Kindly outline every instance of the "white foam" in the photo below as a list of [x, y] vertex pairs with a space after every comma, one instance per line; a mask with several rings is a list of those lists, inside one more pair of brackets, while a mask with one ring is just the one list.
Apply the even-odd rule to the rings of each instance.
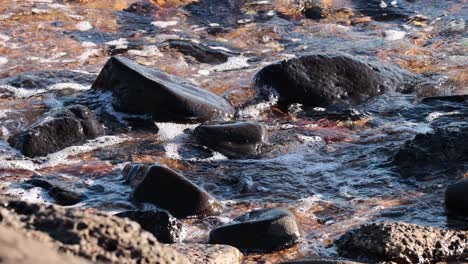
[[150, 46], [144, 46], [142, 50], [128, 50], [128, 54], [143, 57], [162, 57], [164, 56], [160, 51], [157, 46], [153, 45], [148, 45]]
[[47, 87], [47, 90], [57, 90], [70, 89], [78, 91], [85, 91], [90, 89], [92, 87], [88, 85], [84, 85], [76, 83], [56, 83], [58, 84], [54, 84]]
[[29, 98], [36, 95], [46, 92], [48, 90], [42, 89], [40, 89], [30, 90], [22, 88], [18, 88], [8, 85], [0, 85], [0, 94], [5, 94], [1, 92], [1, 90], [5, 90], [12, 94], [13, 94], [14, 97], [20, 99]]
[[151, 25], [161, 28], [166, 28], [172, 26], [174, 26], [178, 24], [178, 21], [154, 21], [150, 23], [153, 24]]
[[0, 65], [2, 65], [8, 63], [8, 59], [4, 57], [1, 57], [0, 55]]
[[238, 115], [242, 118], [252, 118], [259, 117], [260, 113], [268, 109], [272, 106], [276, 104], [278, 101], [278, 96], [273, 90], [269, 97], [268, 101], [261, 102], [253, 105], [248, 106], [238, 112]]
[[227, 62], [214, 66], [210, 68], [211, 71], [220, 72], [234, 70], [243, 69], [251, 66], [248, 62], [248, 58], [247, 58], [243, 56], [238, 56], [236, 57], [229, 57]]
[[82, 21], [78, 23], [74, 26], [80, 31], [87, 31], [93, 28], [92, 24], [88, 21]]
[[393, 41], [402, 39], [406, 36], [406, 32], [397, 30], [387, 30], [384, 32], [385, 38], [386, 40]]
[[427, 122], [431, 122], [441, 117], [446, 116], [462, 114], [458, 111], [453, 111], [451, 112], [433, 112], [428, 115], [425, 119]]

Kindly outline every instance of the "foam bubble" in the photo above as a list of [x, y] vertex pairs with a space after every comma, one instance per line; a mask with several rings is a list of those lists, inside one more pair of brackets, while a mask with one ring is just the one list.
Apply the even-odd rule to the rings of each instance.
[[242, 69], [250, 67], [250, 65], [248, 62], [248, 58], [247, 58], [243, 56], [238, 56], [236, 57], [229, 57], [227, 62], [214, 66], [210, 68], [211, 71], [220, 72], [234, 70]]

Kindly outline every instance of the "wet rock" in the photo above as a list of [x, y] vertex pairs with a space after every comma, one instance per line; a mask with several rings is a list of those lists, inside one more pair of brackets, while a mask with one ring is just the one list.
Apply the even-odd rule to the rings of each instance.
[[113, 105], [120, 111], [135, 114], [152, 114], [154, 120], [159, 121], [188, 122], [205, 121], [215, 119], [224, 119], [233, 115], [234, 111], [233, 107], [224, 99], [208, 91], [196, 87], [184, 80], [180, 78], [155, 69], [151, 69], [123, 57], [112, 57], [105, 65], [92, 87], [94, 90], [107, 91], [112, 91], [113, 95]]
[[242, 13], [241, 9], [244, 1], [224, 0], [201, 0], [190, 4], [184, 7], [184, 9], [189, 15], [189, 21], [193, 24], [198, 24], [204, 26], [208, 26], [211, 24], [218, 24], [227, 27], [234, 28], [238, 26], [238, 21], [245, 18], [245, 17]]
[[366, 113], [363, 112], [356, 109], [350, 108], [346, 108], [344, 109], [313, 109], [309, 110], [304, 113], [305, 116], [310, 117], [317, 119], [339, 120], [340, 121], [356, 121], [367, 117]]
[[157, 238], [159, 242], [166, 243], [175, 243], [181, 240], [182, 238], [183, 227], [181, 222], [179, 221], [167, 212], [163, 211], [128, 211], [119, 213], [115, 216], [128, 218], [133, 221], [139, 223], [142, 228], [147, 231], [153, 234]]
[[232, 122], [209, 123], [198, 126], [195, 130], [194, 134], [198, 141], [210, 148], [221, 153], [226, 156], [232, 158], [236, 158], [252, 156], [256, 156], [262, 153], [262, 147], [265, 143], [267, 138], [267, 130], [265, 126], [259, 123], [252, 121], [234, 121]]
[[48, 190], [54, 186], [48, 181], [43, 179], [37, 178], [32, 178], [34, 179], [26, 180], [24, 183], [28, 185], [30, 185], [34, 187], [39, 187], [43, 189]]
[[354, 9], [358, 11], [364, 15], [372, 17], [375, 21], [388, 21], [393, 20], [406, 19], [413, 15], [417, 9], [417, 5], [411, 4], [412, 1], [403, 0], [397, 1], [397, 4], [392, 4], [393, 1], [371, 0], [352, 0], [353, 5]]
[[150, 233], [143, 231], [138, 224], [129, 220], [116, 217], [88, 209], [66, 208], [48, 205], [34, 204], [18, 201], [10, 201], [2, 205], [10, 212], [17, 216], [17, 220], [21, 223], [21, 229], [31, 235], [40, 236], [44, 239], [44, 243], [50, 244], [66, 253], [83, 257], [93, 262], [107, 263], [190, 263], [187, 259], [174, 250], [159, 243]]
[[131, 4], [128, 8], [124, 9], [124, 11], [131, 13], [132, 13], [145, 16], [152, 16], [156, 14], [156, 13], [159, 9], [154, 3], [149, 0], [141, 0]]
[[95, 79], [95, 75], [76, 71], [60, 70], [50, 70], [46, 71], [40, 71], [26, 72], [4, 79], [0, 80], [0, 84], [13, 86], [17, 88], [32, 89], [46, 89], [50, 88], [53, 84], [68, 83], [75, 83], [85, 85], [91, 85]]
[[363, 263], [351, 261], [346, 260], [332, 259], [316, 258], [318, 259], [308, 259], [294, 260], [281, 263], [284, 264], [361, 264]]
[[[152, 203], [162, 208], [167, 210], [173, 215], [179, 218], [194, 216], [203, 216], [216, 215], [222, 212], [224, 206], [212, 196], [200, 188], [178, 173], [168, 168], [156, 165], [152, 165], [147, 170], [143, 177], [128, 176], [134, 181], [130, 184], [136, 185], [132, 194], [133, 201]], [[139, 181], [138, 185], [135, 181]]]
[[46, 114], [25, 130], [9, 138], [9, 142], [11, 146], [21, 151], [25, 156], [30, 157], [44, 156], [49, 154], [71, 146], [83, 143], [86, 139], [92, 139], [104, 134], [104, 129], [97, 120], [93, 112], [84, 106], [78, 105], [73, 105], [68, 107], [50, 112]]
[[396, 154], [393, 161], [398, 167], [401, 174], [405, 176], [417, 176], [421, 173], [437, 167], [447, 169], [461, 167], [465, 166], [468, 159], [468, 144], [464, 144], [468, 135], [468, 126], [461, 126], [459, 127], [449, 127], [437, 128], [432, 132], [424, 134], [418, 134], [413, 140], [406, 142], [402, 148]]
[[465, 180], [458, 182], [449, 186], [446, 191], [445, 198], [446, 207], [449, 212], [453, 214], [462, 216], [463, 217], [468, 217], [468, 180]]
[[392, 261], [398, 263], [434, 263], [444, 261], [448, 261], [465, 260], [468, 256], [468, 232], [453, 230], [428, 227], [402, 223], [374, 223], [364, 225], [357, 229], [348, 232], [339, 239], [336, 243], [340, 256], [364, 260], [374, 263], [380, 261]]
[[73, 191], [63, 189], [63, 188], [57, 186], [53, 186], [48, 192], [48, 193], [54, 200], [56, 204], [64, 206], [69, 206], [74, 205], [80, 202], [86, 198], [86, 196]]
[[231, 246], [223, 245], [194, 244], [173, 244], [172, 247], [185, 256], [189, 259], [192, 264], [215, 264], [224, 263], [233, 264], [242, 263], [243, 255], [237, 248]]
[[323, 18], [324, 16], [323, 12], [323, 8], [319, 6], [315, 6], [308, 8], [304, 10], [304, 16], [307, 18], [315, 20], [319, 20]]
[[286, 105], [298, 103], [308, 107], [324, 107], [335, 104], [346, 105], [356, 105], [366, 101], [389, 90], [399, 90], [411, 84], [412, 75], [401, 69], [363, 61], [349, 55], [326, 55], [314, 54], [283, 61], [265, 67], [256, 75], [255, 84], [258, 96], [262, 99], [268, 100], [272, 93], [278, 95], [279, 105]]
[[127, 184], [129, 184], [132, 188], [136, 188], [144, 179], [149, 169], [152, 165], [153, 164], [139, 163], [129, 163], [123, 168], [122, 173], [123, 177]]
[[436, 101], [440, 101], [455, 102], [460, 103], [467, 102], [468, 100], [468, 95], [453, 95], [451, 96], [437, 96], [424, 98], [422, 101], [424, 103], [430, 103]]
[[272, 209], [263, 209], [249, 212], [235, 219], [230, 223], [212, 230], [209, 237], [210, 244], [224, 244], [233, 246], [245, 252], [270, 252], [291, 247], [299, 242], [301, 235], [298, 224], [293, 214], [285, 209], [276, 208]]
[[229, 57], [231, 57], [235, 54], [232, 54], [223, 50], [215, 49], [209, 47], [205, 45], [191, 41], [181, 40], [169, 40], [167, 43], [170, 48], [179, 51], [185, 55], [194, 57], [198, 61], [203, 63], [207, 63], [216, 64], [227, 62]]

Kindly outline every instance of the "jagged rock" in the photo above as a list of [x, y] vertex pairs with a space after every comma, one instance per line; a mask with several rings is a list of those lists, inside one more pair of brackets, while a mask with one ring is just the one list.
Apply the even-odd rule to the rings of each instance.
[[10, 145], [20, 150], [25, 156], [30, 157], [44, 156], [49, 154], [74, 145], [81, 144], [88, 139], [92, 139], [104, 134], [104, 129], [97, 120], [95, 114], [85, 106], [79, 105], [73, 105], [65, 108], [51, 111], [43, 116], [29, 127], [8, 139]]
[[270, 252], [291, 247], [298, 243], [301, 237], [301, 233], [296, 219], [292, 213], [285, 209], [275, 208], [271, 209], [264, 209], [252, 211], [237, 218], [228, 224], [214, 229], [210, 232], [209, 241], [212, 244], [224, 244], [233, 246], [245, 252]]
[[202, 144], [231, 158], [239, 158], [243, 157], [256, 156], [262, 153], [262, 147], [265, 143], [267, 138], [267, 130], [265, 126], [259, 123], [252, 121], [234, 121], [232, 122], [222, 122], [202, 124], [195, 129], [194, 134], [198, 141]]
[[162, 208], [167, 210], [176, 217], [183, 218], [193, 216], [203, 216], [216, 215], [221, 213], [223, 209], [223, 205], [215, 198], [191, 182], [183, 176], [172, 170], [163, 166], [153, 165], [146, 168], [140, 164], [136, 164], [137, 169], [128, 168], [124, 170], [124, 175], [131, 186], [135, 186], [132, 195], [132, 199], [136, 202], [143, 202], [152, 203]]
[[435, 263], [445, 261], [464, 261], [468, 256], [468, 231], [463, 231], [435, 228], [402, 223], [373, 223], [364, 225], [355, 230], [349, 231], [339, 239], [336, 243], [340, 256], [369, 261], [373, 263], [381, 261], [392, 261], [398, 263]]
[[183, 229], [182, 223], [175, 218], [167, 212], [163, 211], [128, 211], [116, 214], [116, 216], [121, 217], [125, 217], [140, 224], [143, 229], [153, 234], [157, 238], [159, 242], [166, 243], [176, 243], [182, 239]]
[[192, 264], [219, 264], [223, 263], [230, 264], [238, 264], [242, 263], [243, 255], [237, 248], [231, 246], [223, 245], [196, 244], [175, 244], [170, 246], [172, 247], [185, 256], [189, 259]]
[[158, 70], [146, 67], [123, 57], [112, 57], [105, 65], [92, 87], [95, 91], [111, 91], [113, 94], [113, 106], [120, 111], [135, 114], [152, 114], [154, 121], [191, 122], [201, 122], [209, 120], [224, 119], [231, 117], [234, 113], [233, 107], [224, 99], [208, 91], [197, 87], [180, 78]]
[[446, 207], [449, 212], [453, 214], [462, 216], [463, 217], [468, 217], [468, 180], [465, 179], [461, 181], [454, 184], [448, 186], [445, 197]]
[[271, 97], [272, 93], [278, 95], [279, 105], [286, 105], [298, 103], [308, 107], [324, 107], [335, 104], [346, 105], [358, 105], [389, 90], [407, 89], [414, 77], [409, 73], [399, 68], [367, 62], [349, 55], [315, 54], [282, 61], [263, 68], [256, 76], [255, 81], [258, 97], [265, 100]]

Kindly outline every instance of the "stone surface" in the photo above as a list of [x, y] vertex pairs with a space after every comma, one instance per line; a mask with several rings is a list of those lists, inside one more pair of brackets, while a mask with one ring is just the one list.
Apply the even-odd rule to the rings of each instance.
[[186, 258], [174, 250], [157, 242], [153, 235], [145, 231], [136, 223], [127, 219], [123, 219], [88, 209], [65, 208], [49, 205], [32, 204], [19, 201], [9, 201], [2, 204], [4, 210], [0, 206], [1, 222], [11, 222], [11, 213], [18, 223], [17, 230], [42, 239], [45, 244], [51, 244], [63, 252], [83, 257], [93, 262], [110, 263], [190, 263]]
[[192, 264], [238, 264], [242, 263], [243, 255], [239, 250], [234, 247], [225, 245], [218, 245], [196, 244], [175, 244], [170, 246], [172, 247], [182, 254], [187, 257]]
[[47, 89], [51, 86], [55, 84], [66, 83], [76, 83], [84, 85], [91, 85], [95, 79], [95, 75], [75, 71], [61, 70], [48, 70], [46, 71], [40, 71], [26, 72], [7, 78], [0, 80], [0, 85], [3, 84], [12, 86], [17, 88], [32, 89]]
[[234, 55], [223, 50], [215, 49], [211, 48], [208, 46], [190, 41], [184, 40], [169, 40], [167, 43], [170, 48], [178, 51], [186, 55], [194, 57], [198, 61], [203, 63], [207, 63], [216, 64], [227, 62], [229, 57]]
[[283, 264], [361, 264], [363, 263], [345, 260], [333, 259], [317, 258], [315, 259], [304, 259], [287, 261], [282, 263]]
[[116, 216], [121, 217], [125, 217], [140, 224], [143, 229], [153, 234], [157, 238], [159, 242], [166, 243], [175, 243], [181, 240], [183, 233], [183, 228], [182, 223], [175, 218], [166, 211], [128, 211], [116, 214]]
[[98, 122], [94, 113], [85, 106], [77, 105], [73, 105], [68, 107], [51, 111], [43, 116], [29, 127], [8, 139], [11, 146], [21, 151], [25, 156], [30, 157], [44, 156], [49, 154], [74, 145], [81, 144], [86, 140], [91, 139], [104, 134], [104, 129]]
[[143, 202], [152, 203], [162, 208], [167, 210], [173, 215], [178, 218], [183, 218], [193, 216], [203, 216], [216, 215], [221, 213], [223, 209], [223, 205], [212, 196], [191, 182], [183, 176], [168, 168], [156, 165], [153, 165], [148, 168], [143, 177], [135, 177], [128, 174], [127, 178], [132, 178], [131, 185], [136, 186], [131, 196], [135, 202]]
[[190, 122], [201, 122], [209, 120], [224, 119], [231, 117], [234, 113], [233, 107], [224, 99], [210, 92], [197, 87], [180, 78], [158, 70], [149, 68], [122, 57], [112, 57], [105, 65], [92, 87], [92, 89], [102, 91], [111, 91], [113, 94], [113, 104], [116, 109], [123, 112], [135, 114], [152, 114], [154, 121]]
[[445, 196], [445, 201], [447, 210], [451, 213], [457, 215], [464, 217], [468, 217], [468, 180], [467, 179], [448, 186]]
[[428, 227], [402, 223], [373, 223], [364, 225], [357, 229], [350, 231], [341, 237], [336, 243], [340, 256], [372, 262], [383, 261], [392, 261], [398, 263], [434, 263], [442, 261], [449, 261], [465, 260], [468, 256], [468, 231], [461, 231]]
[[252, 121], [235, 121], [231, 122], [223, 122], [202, 124], [195, 129], [194, 134], [198, 141], [202, 144], [228, 157], [233, 158], [256, 156], [262, 153], [262, 147], [265, 143], [267, 139], [267, 130], [265, 126], [259, 123]]
[[73, 191], [63, 189], [63, 188], [57, 186], [53, 186], [48, 192], [49, 196], [51, 196], [54, 200], [56, 204], [64, 206], [69, 206], [74, 205], [80, 202], [86, 198], [84, 195]]
[[389, 90], [400, 90], [411, 84], [412, 75], [403, 70], [398, 68], [367, 62], [349, 55], [333, 54], [314, 54], [275, 63], [264, 68], [256, 75], [255, 81], [258, 97], [265, 99], [270, 98], [272, 93], [278, 95], [278, 104], [285, 105], [296, 103], [311, 107], [324, 107], [335, 104], [352, 105], [360, 104]]
[[274, 208], [272, 209], [263, 209], [250, 212], [235, 219], [229, 224], [214, 229], [210, 232], [209, 241], [212, 244], [224, 244], [233, 246], [245, 252], [271, 252], [277, 250], [288, 248], [298, 243], [301, 237], [301, 233], [296, 219], [292, 213], [285, 209]]

